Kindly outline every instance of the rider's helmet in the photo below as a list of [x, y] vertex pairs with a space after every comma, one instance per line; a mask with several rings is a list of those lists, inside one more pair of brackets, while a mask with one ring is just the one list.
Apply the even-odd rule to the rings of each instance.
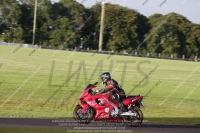
[[109, 72], [103, 72], [100, 77], [102, 81], [103, 84], [110, 80], [111, 78], [111, 76]]

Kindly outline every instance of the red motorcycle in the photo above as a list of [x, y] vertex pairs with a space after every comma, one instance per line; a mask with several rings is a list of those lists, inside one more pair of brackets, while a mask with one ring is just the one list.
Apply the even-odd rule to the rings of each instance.
[[92, 120], [97, 121], [124, 122], [126, 125], [131, 126], [139, 126], [142, 124], [143, 118], [143, 114], [141, 110], [140, 109], [141, 105], [142, 107], [144, 106], [142, 102], [142, 98], [144, 97], [139, 95], [135, 96], [129, 96], [123, 99], [122, 102], [127, 111], [118, 113], [119, 109], [119, 105], [115, 101], [110, 98], [111, 96], [111, 91], [106, 92], [102, 93], [102, 89], [98, 89], [93, 91], [92, 89], [97, 87], [98, 82], [97, 82], [92, 85], [93, 84], [89, 84], [85, 89], [81, 95], [79, 99], [80, 99], [81, 103], [75, 107], [73, 115], [76, 121], [81, 124], [89, 124]]

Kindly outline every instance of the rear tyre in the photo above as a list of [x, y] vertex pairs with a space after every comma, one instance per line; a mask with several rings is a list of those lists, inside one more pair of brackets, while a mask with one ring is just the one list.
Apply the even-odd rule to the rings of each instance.
[[74, 118], [78, 123], [83, 124], [88, 124], [93, 120], [94, 116], [94, 114], [95, 114], [93, 109], [90, 107], [88, 107], [88, 108], [84, 114], [82, 114], [82, 107], [79, 105], [77, 105], [77, 106], [74, 110], [73, 116], [74, 114]]
[[134, 116], [123, 116], [122, 119], [123, 117], [123, 122], [128, 126], [130, 126], [137, 127], [141, 125], [143, 121], [143, 114], [139, 107], [133, 106], [135, 107], [132, 107], [128, 110], [132, 112], [132, 113], [136, 113], [138, 115]]

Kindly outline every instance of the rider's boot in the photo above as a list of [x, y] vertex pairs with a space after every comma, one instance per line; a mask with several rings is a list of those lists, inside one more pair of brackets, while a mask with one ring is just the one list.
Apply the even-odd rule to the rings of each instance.
[[126, 109], [123, 104], [124, 103], [119, 102], [119, 106], [120, 108], [118, 114], [120, 114], [126, 111]]

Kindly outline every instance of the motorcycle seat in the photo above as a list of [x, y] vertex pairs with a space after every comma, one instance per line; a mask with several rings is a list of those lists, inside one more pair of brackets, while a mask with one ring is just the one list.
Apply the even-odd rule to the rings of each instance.
[[136, 97], [138, 95], [132, 95], [127, 97], [126, 98]]
[[128, 96], [122, 99], [123, 100], [130, 98], [136, 97], [140, 95], [130, 95], [132, 96]]

